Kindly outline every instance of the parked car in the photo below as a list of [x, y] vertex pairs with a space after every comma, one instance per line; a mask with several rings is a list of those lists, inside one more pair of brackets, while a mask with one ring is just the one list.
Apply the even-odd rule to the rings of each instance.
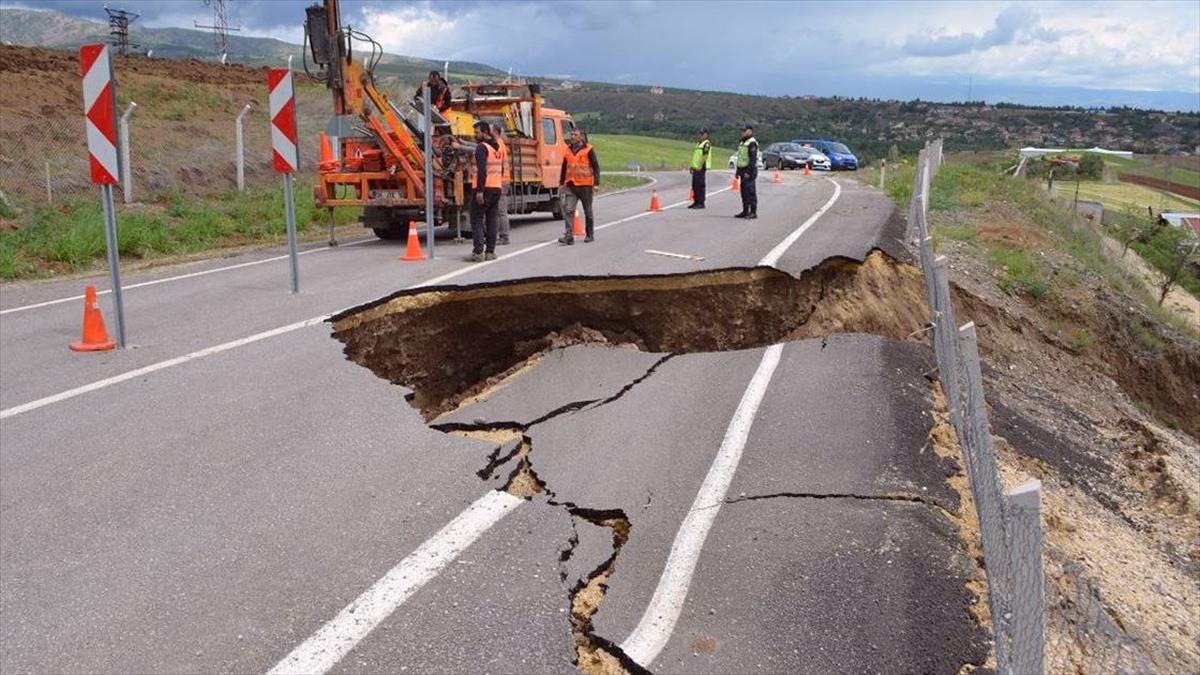
[[797, 169], [807, 166], [814, 170], [830, 170], [830, 160], [817, 149], [787, 142], [772, 143], [763, 153], [764, 168]]
[[[765, 169], [763, 153], [759, 151], [756, 164], [758, 169]], [[730, 156], [728, 166], [732, 169], [736, 168], [737, 154], [735, 153]]]
[[858, 159], [847, 146], [839, 142], [822, 139], [794, 139], [792, 143], [815, 148], [827, 156], [830, 162], [830, 168], [834, 170], [858, 170]]

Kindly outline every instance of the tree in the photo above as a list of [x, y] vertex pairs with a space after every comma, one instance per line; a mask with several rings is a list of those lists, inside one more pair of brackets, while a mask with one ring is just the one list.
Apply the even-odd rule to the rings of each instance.
[[1082, 156], [1079, 162], [1077, 171], [1079, 176], [1084, 178], [1097, 179], [1101, 178], [1103, 171], [1103, 159], [1098, 155], [1091, 153], [1087, 153]]
[[1163, 277], [1159, 287], [1160, 293], [1159, 304], [1162, 305], [1166, 296], [1186, 271], [1190, 263], [1200, 257], [1200, 242], [1186, 226], [1177, 227], [1167, 226], [1160, 229], [1150, 241], [1143, 255], [1149, 263], [1159, 270]]
[[1126, 255], [1131, 243], [1136, 240], [1147, 230], [1153, 227], [1153, 223], [1148, 228], [1140, 215], [1131, 209], [1127, 209], [1125, 213], [1117, 217], [1111, 229], [1116, 238], [1122, 244], [1122, 259]]

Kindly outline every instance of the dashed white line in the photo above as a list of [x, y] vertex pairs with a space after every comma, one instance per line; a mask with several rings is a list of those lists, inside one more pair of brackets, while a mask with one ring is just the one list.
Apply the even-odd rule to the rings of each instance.
[[506, 492], [493, 490], [482, 496], [395, 566], [327, 623], [268, 671], [269, 675], [326, 673], [397, 608], [507, 514], [525, 501]]

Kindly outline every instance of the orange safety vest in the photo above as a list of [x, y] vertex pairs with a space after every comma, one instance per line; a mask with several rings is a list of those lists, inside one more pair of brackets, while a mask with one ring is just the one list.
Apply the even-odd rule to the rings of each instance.
[[567, 173], [566, 180], [579, 187], [595, 185], [595, 178], [588, 157], [593, 147], [589, 144], [584, 144], [578, 152], [572, 152], [571, 148], [567, 146], [565, 157], [567, 164]]
[[501, 138], [497, 136], [496, 140], [499, 146], [499, 151], [502, 163], [503, 163], [502, 178], [503, 182], [507, 183], [511, 182], [510, 158], [507, 143]]
[[481, 189], [479, 184], [482, 177], [483, 183], [483, 188], [491, 188], [500, 189], [502, 185], [503, 163], [501, 151], [494, 148], [489, 144], [483, 143], [487, 153], [486, 166], [486, 176], [476, 176], [475, 189]]

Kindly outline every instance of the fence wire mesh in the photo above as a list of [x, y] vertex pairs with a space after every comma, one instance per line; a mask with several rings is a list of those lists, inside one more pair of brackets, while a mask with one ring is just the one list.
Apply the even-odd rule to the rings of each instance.
[[1145, 673], [1158, 671], [1135, 640], [1106, 609], [1096, 586], [1073, 561], [1053, 561], [1053, 574], [1047, 574], [1044, 548], [1040, 483], [1032, 480], [1005, 493], [991, 436], [974, 324], [956, 327], [950, 292], [947, 259], [936, 255], [928, 229], [927, 213], [930, 202], [930, 188], [943, 159], [941, 139], [928, 143], [918, 156], [905, 240], [915, 247], [925, 279], [933, 332], [933, 344], [940, 380], [950, 406], [950, 416], [958, 438], [979, 523], [994, 640], [996, 668], [1001, 674], [1060, 673]]

